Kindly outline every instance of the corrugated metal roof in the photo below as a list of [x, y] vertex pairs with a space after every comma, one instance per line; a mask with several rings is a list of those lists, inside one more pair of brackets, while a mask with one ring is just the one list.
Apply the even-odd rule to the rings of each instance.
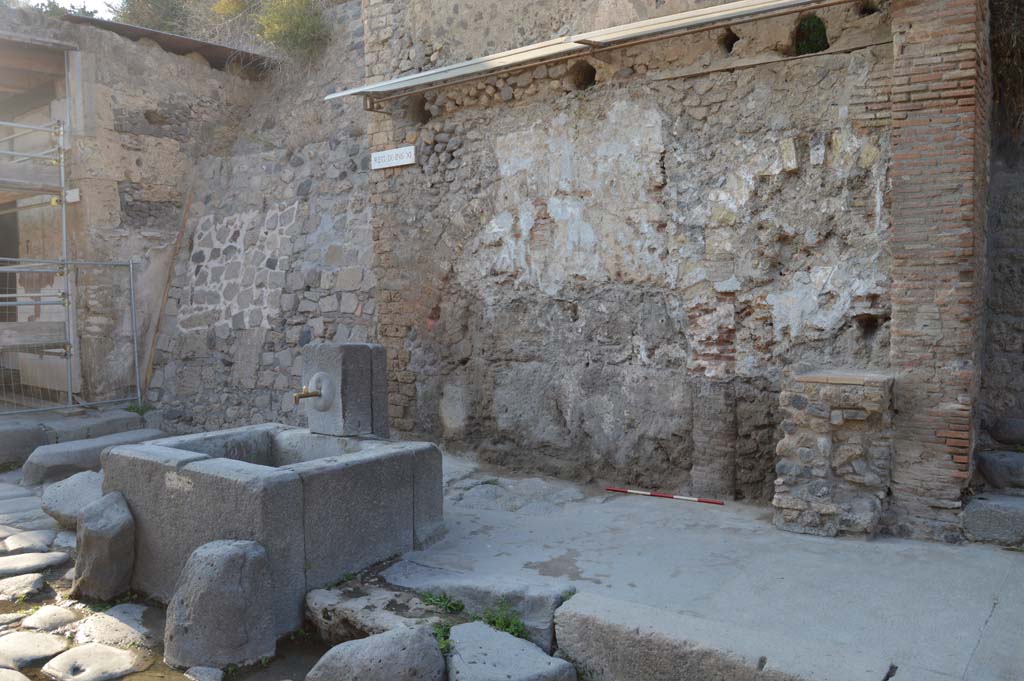
[[230, 62], [234, 62], [247, 69], [261, 70], [273, 65], [274, 60], [269, 57], [221, 45], [161, 31], [97, 18], [69, 14], [61, 18], [66, 21], [76, 24], [86, 24], [110, 31], [131, 39], [149, 38], [169, 52], [182, 55], [194, 52], [203, 56], [213, 68], [222, 69]]
[[483, 77], [518, 66], [526, 67], [534, 63], [562, 60], [603, 48], [610, 48], [638, 41], [670, 37], [681, 32], [713, 26], [724, 22], [755, 19], [761, 16], [782, 12], [790, 12], [851, 2], [856, 0], [741, 0], [720, 5], [555, 39], [419, 73], [405, 76], [328, 95], [325, 100], [354, 95], [390, 95], [441, 84], [450, 81]]

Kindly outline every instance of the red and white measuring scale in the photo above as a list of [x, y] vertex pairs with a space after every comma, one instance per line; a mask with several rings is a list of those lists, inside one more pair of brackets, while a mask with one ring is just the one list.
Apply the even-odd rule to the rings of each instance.
[[628, 494], [668, 499], [708, 504], [724, 506], [724, 502], [717, 500], [668, 494], [648, 491], [634, 490], [623, 488], [607, 487], [605, 491], [624, 494]]

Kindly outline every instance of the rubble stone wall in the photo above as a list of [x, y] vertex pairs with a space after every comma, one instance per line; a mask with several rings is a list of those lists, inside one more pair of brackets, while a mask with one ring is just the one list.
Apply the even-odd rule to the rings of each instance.
[[313, 67], [290, 66], [275, 74], [269, 87], [237, 121], [232, 145], [203, 155], [193, 168], [195, 195], [186, 220], [186, 238], [175, 263], [174, 277], [162, 320], [148, 399], [161, 405], [168, 430], [195, 431], [270, 421], [301, 423], [290, 396], [301, 386], [301, 347], [312, 340], [325, 338], [360, 342], [374, 339], [376, 307], [368, 182], [369, 155], [365, 113], [358, 99], [326, 104], [322, 97], [337, 89], [363, 83], [361, 6], [358, 0], [349, 0], [330, 9], [333, 38], [322, 59]]
[[[390, 347], [392, 422], [398, 431], [441, 439], [450, 447], [472, 449], [493, 460], [575, 477], [603, 476], [639, 485], [688, 488], [698, 492], [768, 500], [772, 488], [778, 392], [786, 376], [800, 366], [888, 367], [889, 352], [889, 91], [892, 60], [888, 16], [848, 6], [822, 12], [835, 53], [788, 60], [795, 16], [736, 26], [731, 52], [721, 31], [609, 53], [609, 63], [594, 59], [546, 66], [412, 98], [372, 121], [372, 150], [416, 144], [418, 165], [372, 173], [380, 341]], [[439, 50], [415, 7], [366, 2], [367, 25], [382, 27], [367, 34], [368, 79], [391, 77], [420, 64], [465, 56], [458, 44]], [[469, 19], [467, 33], [479, 37], [480, 26]], [[540, 38], [528, 30], [518, 43]], [[575, 30], [588, 27], [558, 16]]]
[[784, 435], [777, 449], [774, 522], [778, 528], [801, 533], [833, 537], [840, 533], [873, 535], [880, 530], [882, 517], [888, 509], [892, 462], [892, 377], [888, 375], [838, 372], [799, 375], [779, 396], [784, 418], [781, 425]]

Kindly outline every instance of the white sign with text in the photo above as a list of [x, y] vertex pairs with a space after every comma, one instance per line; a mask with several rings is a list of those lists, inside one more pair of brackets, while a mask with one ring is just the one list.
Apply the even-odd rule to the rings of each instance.
[[400, 148], [391, 149], [373, 153], [371, 157], [371, 169], [375, 170], [414, 164], [416, 162], [414, 146], [405, 146]]

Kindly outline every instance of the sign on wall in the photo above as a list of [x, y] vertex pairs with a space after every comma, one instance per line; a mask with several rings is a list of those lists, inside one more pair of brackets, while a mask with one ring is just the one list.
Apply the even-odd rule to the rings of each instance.
[[371, 155], [371, 169], [375, 170], [414, 164], [416, 162], [414, 146], [406, 146], [402, 147], [376, 152]]

